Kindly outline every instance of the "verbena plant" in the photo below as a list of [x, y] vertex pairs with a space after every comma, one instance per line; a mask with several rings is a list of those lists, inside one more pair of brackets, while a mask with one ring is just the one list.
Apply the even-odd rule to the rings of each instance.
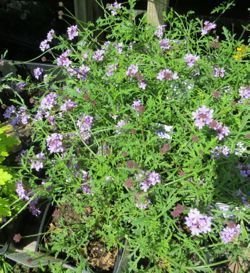
[[[53, 253], [66, 253], [67, 260], [74, 261], [79, 272], [87, 265], [87, 246], [93, 241], [100, 241], [109, 249], [128, 247], [129, 255], [128, 272], [215, 272], [216, 268], [240, 258], [242, 266], [247, 259], [249, 243], [249, 163], [247, 146], [249, 142], [249, 65], [247, 61], [249, 49], [223, 26], [221, 37], [216, 36], [216, 23], [179, 15], [170, 10], [166, 16], [166, 24], [156, 29], [146, 23], [145, 17], [138, 21], [134, 8], [134, 1], [130, 0], [128, 9], [116, 2], [106, 8], [104, 18], [98, 19], [96, 24], [69, 26], [66, 36], [58, 36], [52, 29], [40, 46], [41, 50], [55, 58], [55, 64], [61, 68], [59, 74], [42, 71], [39, 67], [34, 70], [35, 84], [30, 77], [26, 79], [26, 89], [39, 91], [39, 96], [34, 97], [36, 107], [20, 112], [27, 116], [32, 128], [32, 145], [22, 156], [18, 182], [19, 196], [26, 200], [30, 198], [28, 192], [51, 198], [57, 206], [70, 206], [70, 213], [61, 216], [55, 227], [51, 229], [47, 248]], [[62, 272], [57, 265], [50, 270]], [[14, 116], [21, 116], [18, 110]]]

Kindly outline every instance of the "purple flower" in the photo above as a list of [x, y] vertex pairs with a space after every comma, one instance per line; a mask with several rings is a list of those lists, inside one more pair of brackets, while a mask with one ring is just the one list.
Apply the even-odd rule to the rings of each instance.
[[101, 49], [100, 50], [96, 50], [93, 55], [93, 59], [98, 62], [99, 62], [103, 61], [105, 52], [105, 50]]
[[143, 104], [142, 104], [141, 100], [137, 100], [133, 101], [132, 107], [135, 111], [139, 112], [143, 112], [144, 108]]
[[81, 65], [77, 71], [77, 78], [84, 80], [87, 78], [87, 75], [90, 70], [90, 69], [89, 67], [85, 65]]
[[147, 177], [147, 179], [152, 186], [153, 186], [161, 182], [160, 175], [154, 171], [152, 172], [150, 172]]
[[140, 185], [140, 189], [144, 191], [145, 192], [149, 191], [148, 190], [151, 186], [150, 182], [147, 180], [143, 181]]
[[56, 122], [55, 124], [55, 116], [51, 115], [47, 116], [47, 119], [50, 124], [50, 125], [55, 126]]
[[43, 69], [39, 67], [38, 67], [33, 70], [34, 76], [38, 81], [41, 77], [43, 73]]
[[41, 153], [35, 155], [35, 159], [31, 160], [31, 169], [35, 169], [37, 171], [41, 170], [41, 168], [42, 170], [44, 166], [43, 162], [44, 164], [45, 157], [44, 153], [41, 152]]
[[30, 118], [30, 116], [28, 115], [26, 107], [20, 107], [17, 113], [17, 121], [18, 123], [23, 125], [27, 125]]
[[122, 128], [127, 125], [127, 122], [125, 120], [121, 120], [117, 122], [116, 127], [116, 133], [119, 134], [122, 132]]
[[162, 50], [170, 50], [171, 48], [170, 40], [165, 38], [165, 39], [160, 40], [159, 43]]
[[212, 30], [216, 28], [216, 24], [208, 21], [205, 21], [203, 26], [201, 30], [201, 34], [202, 36], [207, 34]]
[[51, 92], [42, 99], [40, 105], [40, 109], [43, 110], [51, 110], [56, 104], [57, 94]]
[[250, 164], [240, 164], [242, 163], [238, 164], [238, 166], [237, 166], [240, 171], [240, 175], [243, 177], [250, 177]]
[[196, 111], [192, 113], [193, 118], [195, 121], [195, 125], [200, 129], [204, 127], [205, 125], [209, 125], [212, 121], [213, 114], [213, 110], [208, 108], [205, 106], [201, 106], [201, 107], [196, 110]]
[[83, 140], [88, 140], [91, 136], [91, 130], [94, 118], [93, 117], [88, 115], [84, 115], [82, 118], [77, 121], [77, 125], [80, 131], [81, 136]]
[[76, 106], [77, 108], [77, 104], [70, 99], [68, 99], [65, 103], [61, 105], [60, 109], [62, 112], [66, 112], [71, 110], [75, 108]]
[[9, 106], [8, 106], [5, 111], [3, 115], [5, 119], [9, 119], [14, 116], [16, 115], [16, 107], [13, 105]]
[[107, 10], [111, 11], [111, 13], [114, 17], [117, 13], [122, 7], [121, 3], [119, 3], [116, 1], [112, 4], [107, 4]]
[[144, 81], [139, 81], [138, 84], [139, 88], [143, 90], [145, 90], [147, 86], [146, 82]]
[[161, 81], [166, 80], [175, 80], [179, 78], [177, 73], [175, 72], [173, 72], [169, 69], [165, 69], [163, 70], [162, 70], [158, 73], [157, 78], [157, 79]]
[[5, 119], [10, 119], [10, 121], [9, 121], [11, 125], [15, 126], [19, 124], [24, 125], [28, 124], [30, 117], [27, 113], [27, 111], [26, 107], [21, 107], [17, 110], [15, 106], [11, 105], [12, 106], [7, 107], [3, 115]]
[[[140, 183], [140, 188], [145, 192], [147, 192], [150, 187], [154, 186], [159, 183], [161, 182], [161, 180], [160, 176], [157, 172], [153, 171], [154, 172], [147, 172], [145, 177], [144, 175], [144, 178], [143, 182]], [[138, 181], [138, 178], [137, 179]]]
[[39, 47], [42, 52], [43, 52], [50, 48], [50, 46], [48, 42], [48, 40], [43, 40], [40, 44], [40, 46]]
[[[220, 140], [224, 139], [224, 137], [229, 135], [230, 131], [228, 127], [219, 122], [216, 122], [216, 126], [213, 129], [216, 131], [218, 139]], [[211, 124], [210, 122], [209, 126]]]
[[37, 217], [38, 216], [41, 214], [41, 210], [38, 208], [37, 207], [38, 201], [37, 197], [36, 199], [32, 200], [29, 205], [29, 209], [32, 215]]
[[62, 152], [64, 151], [63, 142], [62, 143], [63, 139], [63, 136], [61, 134], [57, 133], [55, 133], [51, 134], [51, 135], [47, 137], [47, 145], [48, 149], [50, 152], [51, 153], [57, 153]]
[[47, 41], [50, 42], [52, 41], [55, 35], [55, 32], [52, 28], [47, 34]]
[[129, 77], [135, 77], [137, 74], [139, 70], [137, 65], [131, 64], [128, 68], [126, 72], [126, 75]]
[[186, 54], [184, 57], [184, 61], [186, 62], [188, 67], [193, 67], [197, 61], [198, 61], [200, 57], [196, 55], [190, 54]]
[[232, 225], [231, 223], [231, 225], [224, 228], [223, 229], [220, 233], [220, 237], [223, 243], [227, 244], [227, 243], [231, 242], [239, 236], [240, 232], [240, 225], [238, 224], [239, 225], [234, 224]]
[[111, 76], [112, 76], [117, 69], [118, 65], [116, 64], [112, 64], [108, 66], [106, 70], [106, 76], [110, 77]]
[[78, 36], [78, 29], [77, 25], [73, 25], [67, 28], [68, 39], [70, 40], [74, 40], [73, 39]]
[[156, 37], [160, 39], [163, 37], [165, 31], [166, 25], [161, 25], [159, 26], [158, 26], [154, 34], [155, 34]]
[[196, 209], [190, 209], [190, 210], [187, 217], [185, 217], [185, 223], [190, 230], [192, 235], [198, 235], [202, 233], [207, 233], [211, 231], [212, 217], [206, 216], [208, 215], [201, 214], [199, 210], [195, 208]]
[[119, 55], [120, 54], [123, 52], [123, 43], [119, 43], [116, 45], [115, 46], [116, 49]]
[[70, 66], [72, 62], [71, 61], [68, 57], [71, 52], [70, 50], [67, 50], [61, 54], [57, 59], [57, 65], [60, 66], [68, 67]]
[[242, 86], [241, 88], [240, 86], [239, 93], [239, 94], [242, 100], [247, 99], [249, 99], [250, 97], [250, 86]]
[[223, 78], [225, 75], [225, 69], [223, 68], [215, 67], [213, 71], [214, 77], [221, 78]]
[[18, 182], [16, 185], [16, 192], [19, 198], [23, 200], [29, 200], [28, 192], [24, 189], [23, 184], [22, 182]]
[[230, 152], [230, 150], [227, 146], [223, 145], [224, 146], [217, 146], [213, 149], [211, 153], [212, 153], [212, 156], [217, 158], [221, 156], [225, 156], [225, 157], [229, 156]]
[[24, 82], [20, 82], [16, 84], [16, 88], [19, 90], [23, 90], [26, 85], [26, 83]]
[[81, 186], [81, 188], [83, 192], [83, 193], [87, 194], [91, 194], [92, 193], [90, 185], [86, 183], [83, 183]]

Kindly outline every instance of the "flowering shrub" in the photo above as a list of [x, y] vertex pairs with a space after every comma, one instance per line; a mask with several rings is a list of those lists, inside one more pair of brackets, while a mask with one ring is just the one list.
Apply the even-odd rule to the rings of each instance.
[[[54, 229], [51, 229], [47, 245], [51, 252], [58, 253], [65, 252], [69, 261], [73, 260], [78, 270], [82, 270], [88, 263], [88, 246], [94, 241], [99, 241], [109, 250], [123, 247], [125, 241], [129, 249], [129, 259], [128, 272], [212, 272], [222, 264], [227, 264], [229, 259], [236, 260], [240, 257], [245, 260], [244, 254], [249, 242], [249, 160], [247, 148], [249, 137], [247, 111], [249, 105], [250, 89], [247, 78], [249, 63], [233, 57], [236, 48], [243, 45], [224, 27], [222, 37], [215, 36], [216, 26], [215, 22], [201, 21], [169, 12], [166, 18], [166, 24], [155, 29], [146, 23], [144, 17], [138, 24], [133, 7], [134, 1], [130, 1], [131, 7], [127, 9], [117, 2], [109, 5], [104, 18], [98, 20], [96, 26], [83, 27], [74, 25], [67, 28], [65, 37], [59, 37], [51, 30], [40, 47], [44, 54], [53, 54], [57, 66], [61, 67], [62, 80], [57, 80], [54, 73], [46, 73], [37, 68], [34, 72], [35, 85], [29, 77], [26, 81], [29, 90], [38, 89], [42, 97], [36, 97], [36, 108], [25, 110], [32, 128], [32, 146], [22, 156], [18, 182], [19, 196], [28, 200], [27, 190], [51, 198], [58, 207], [70, 206], [70, 213], [61, 216]], [[107, 41], [97, 38], [105, 28]]]

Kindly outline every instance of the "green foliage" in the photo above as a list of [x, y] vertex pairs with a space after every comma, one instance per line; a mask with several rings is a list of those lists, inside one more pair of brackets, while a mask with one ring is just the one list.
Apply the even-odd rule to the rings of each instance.
[[9, 154], [16, 146], [20, 144], [20, 142], [18, 138], [13, 134], [13, 127], [10, 125], [0, 125], [0, 221], [1, 223], [3, 217], [11, 216], [11, 211], [10, 204], [17, 199], [15, 192], [15, 187], [14, 183], [13, 176], [11, 169], [4, 165], [4, 161]]

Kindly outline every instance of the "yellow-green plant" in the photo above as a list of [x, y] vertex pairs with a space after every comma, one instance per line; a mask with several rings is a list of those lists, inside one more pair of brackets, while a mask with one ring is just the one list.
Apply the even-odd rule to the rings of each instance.
[[6, 125], [0, 124], [0, 223], [3, 217], [10, 216], [11, 214], [11, 209], [10, 204], [17, 198], [15, 192], [15, 186], [12, 172], [10, 167], [5, 166], [5, 160], [9, 155], [12, 150], [20, 144], [19, 139], [12, 133], [13, 129], [11, 125]]

